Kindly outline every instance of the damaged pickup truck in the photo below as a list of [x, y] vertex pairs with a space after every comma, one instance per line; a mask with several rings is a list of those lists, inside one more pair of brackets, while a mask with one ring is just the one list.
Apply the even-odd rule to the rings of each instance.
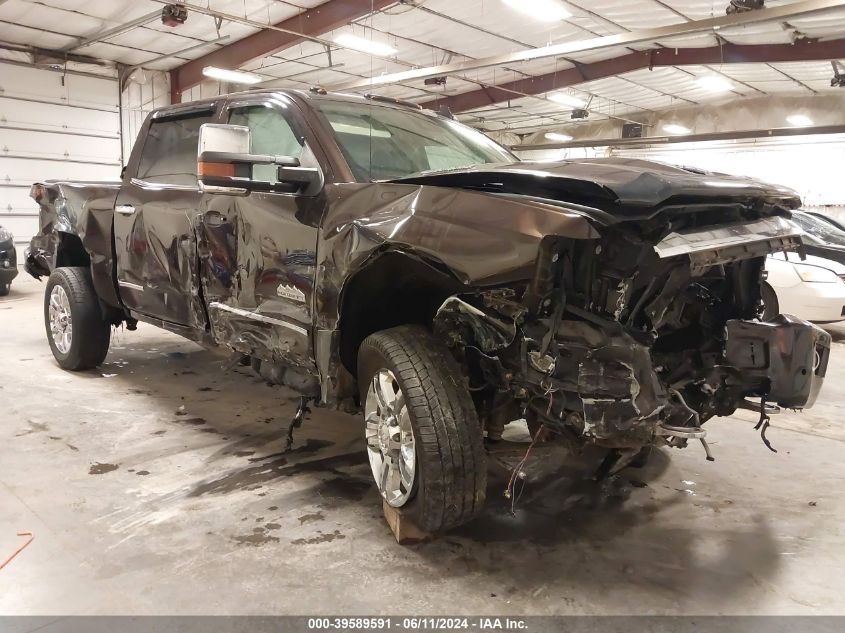
[[761, 282], [768, 253], [801, 249], [801, 230], [788, 218], [800, 201], [792, 191], [755, 181], [635, 160], [612, 159], [525, 163], [475, 130], [430, 112], [375, 96], [334, 95], [315, 91], [253, 91], [156, 110], [147, 118], [119, 183], [48, 182], [32, 185], [32, 195], [41, 207], [41, 227], [26, 256], [27, 271], [48, 277], [44, 308], [47, 337], [59, 366], [73, 371], [91, 368], [105, 360], [112, 326], [149, 322], [198, 342], [247, 356], [262, 375], [324, 405], [362, 411], [367, 452], [378, 489], [388, 504], [401, 508], [422, 528], [435, 532], [465, 523], [478, 513], [485, 499], [487, 447], [497, 444], [507, 423], [526, 419], [535, 441], [561, 442], [574, 451], [598, 446], [617, 469], [656, 445], [680, 447], [705, 437], [704, 422], [745, 407], [758, 411], [762, 423], [773, 407], [805, 408], [813, 405], [825, 375], [831, 345], [827, 332], [786, 314], [762, 321]]

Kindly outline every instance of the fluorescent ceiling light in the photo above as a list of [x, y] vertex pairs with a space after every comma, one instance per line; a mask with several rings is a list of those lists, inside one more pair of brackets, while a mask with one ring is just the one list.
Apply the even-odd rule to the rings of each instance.
[[567, 142], [572, 140], [573, 138], [572, 136], [562, 133], [553, 132], [549, 132], [544, 134], [545, 139], [552, 141], [559, 142]]
[[700, 87], [712, 92], [727, 92], [733, 90], [734, 86], [731, 81], [719, 75], [703, 75], [695, 79], [695, 83]]
[[350, 33], [342, 33], [334, 38], [335, 43], [343, 47], [378, 56], [387, 57], [394, 55], [398, 52], [396, 49], [384, 43], [371, 40], [356, 36]]
[[555, 92], [547, 95], [548, 99], [564, 105], [571, 106], [577, 108], [581, 108], [587, 105], [585, 101], [573, 95], [563, 92]]
[[221, 81], [225, 82], [241, 84], [255, 84], [262, 81], [261, 77], [251, 73], [233, 70], [224, 69], [212, 66], [204, 67], [202, 72], [204, 76]]
[[501, 0], [508, 6], [513, 9], [528, 15], [535, 19], [545, 22], [554, 22], [562, 20], [572, 16], [571, 12], [566, 9], [562, 3], [557, 0]]
[[812, 120], [808, 116], [801, 114], [794, 114], [786, 117], [787, 122], [791, 125], [795, 127], [809, 127], [814, 124]]
[[681, 125], [677, 124], [666, 124], [661, 127], [666, 133], [677, 135], [683, 135], [690, 134], [691, 130]]

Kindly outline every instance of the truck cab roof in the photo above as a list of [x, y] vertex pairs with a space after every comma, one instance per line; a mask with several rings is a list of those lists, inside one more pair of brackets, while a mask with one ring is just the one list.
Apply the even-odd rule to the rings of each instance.
[[152, 114], [155, 117], [166, 116], [171, 113], [189, 111], [195, 107], [209, 106], [224, 100], [228, 101], [285, 95], [303, 103], [311, 101], [338, 101], [358, 103], [369, 102], [375, 104], [421, 112], [434, 116], [441, 116], [432, 110], [425, 110], [411, 102], [375, 94], [368, 94], [362, 95], [351, 93], [329, 92], [316, 87], [309, 90], [289, 89], [254, 89], [230, 93], [182, 103], [165, 106], [155, 109]]

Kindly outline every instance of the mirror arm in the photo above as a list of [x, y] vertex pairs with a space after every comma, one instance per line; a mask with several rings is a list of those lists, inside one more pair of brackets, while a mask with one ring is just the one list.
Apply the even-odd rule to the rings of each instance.
[[282, 166], [278, 168], [277, 177], [280, 182], [289, 182], [301, 185], [300, 193], [307, 196], [314, 195], [322, 189], [323, 183], [323, 178], [322, 173], [318, 168], [302, 167], [288, 167]]
[[300, 163], [298, 159], [292, 157], [286, 156], [235, 153], [212, 151], [205, 151], [199, 154], [199, 162], [218, 163], [259, 164], [264, 165], [278, 165], [282, 167], [299, 167]]
[[281, 182], [311, 183], [314, 179], [314, 176], [317, 170], [312, 168], [294, 167], [283, 167], [278, 168], [277, 178]]

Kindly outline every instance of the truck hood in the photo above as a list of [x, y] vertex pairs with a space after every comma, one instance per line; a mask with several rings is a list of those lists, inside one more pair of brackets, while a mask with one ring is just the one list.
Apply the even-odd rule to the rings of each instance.
[[800, 197], [790, 189], [748, 178], [732, 176], [637, 159], [604, 158], [547, 162], [533, 162], [527, 161], [497, 165], [483, 165], [451, 171], [413, 175], [389, 182], [465, 188], [505, 194], [512, 194], [566, 201], [601, 209], [614, 221], [648, 218], [667, 205], [706, 203], [710, 202], [759, 203], [790, 209], [800, 207]]

